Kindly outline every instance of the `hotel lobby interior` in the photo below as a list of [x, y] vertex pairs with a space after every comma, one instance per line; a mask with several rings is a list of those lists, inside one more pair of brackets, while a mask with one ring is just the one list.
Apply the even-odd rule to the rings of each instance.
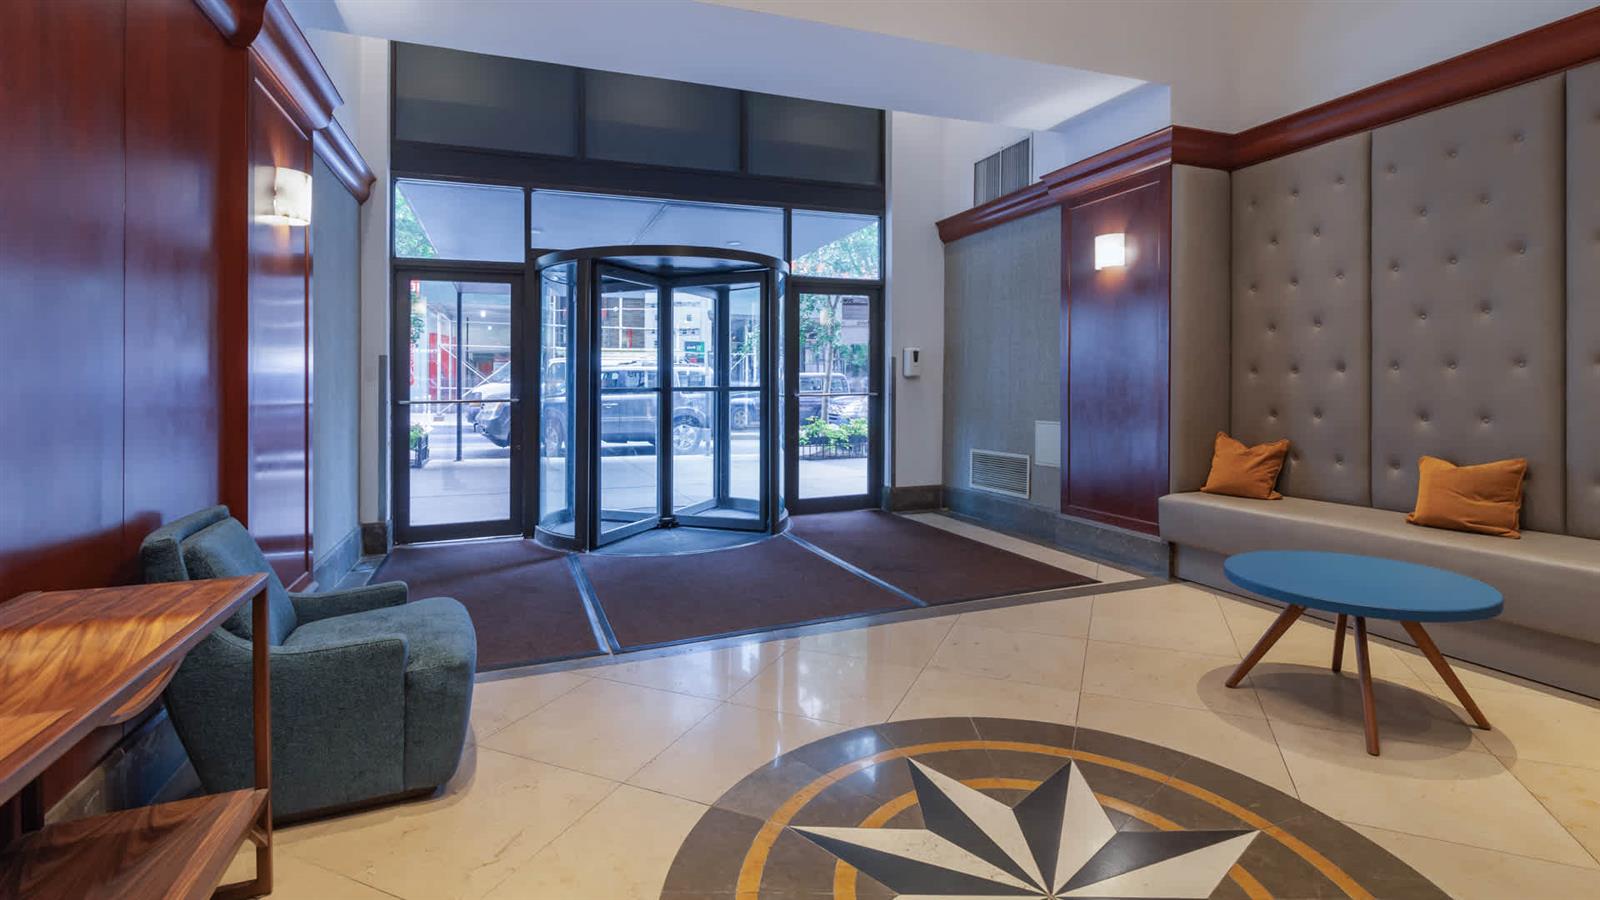
[[0, 0], [0, 284], [5, 285], [5, 440], [0, 459], [0, 898], [277, 898], [297, 900], [918, 900], [985, 897], [1585, 900], [1600, 888], [1600, 4], [1574, 0]]

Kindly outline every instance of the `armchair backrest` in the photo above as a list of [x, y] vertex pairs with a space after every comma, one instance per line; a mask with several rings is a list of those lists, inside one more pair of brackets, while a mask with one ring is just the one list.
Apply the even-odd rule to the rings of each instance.
[[[226, 506], [217, 506], [176, 520], [153, 533], [142, 542], [141, 553], [147, 582], [231, 577], [259, 573], [267, 574], [269, 643], [280, 646], [298, 624], [297, 617], [286, 589], [255, 541], [238, 521], [230, 516]], [[252, 637], [251, 605], [246, 604], [224, 624], [229, 631], [247, 641]]]

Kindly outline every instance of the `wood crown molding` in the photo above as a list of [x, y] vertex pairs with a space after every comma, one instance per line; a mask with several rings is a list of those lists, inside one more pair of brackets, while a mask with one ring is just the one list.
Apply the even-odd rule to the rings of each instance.
[[304, 131], [312, 136], [314, 150], [360, 203], [366, 201], [377, 178], [344, 129], [333, 117], [333, 111], [344, 103], [342, 97], [282, 0], [193, 0], [230, 45], [251, 50], [271, 80], [291, 119]]
[[1557, 21], [1232, 135], [1229, 169], [1241, 168], [1405, 119], [1432, 110], [1563, 71], [1600, 58], [1600, 8], [1594, 8]]
[[1042, 176], [1039, 181], [999, 198], [939, 221], [937, 227], [941, 240], [946, 243], [1069, 201], [1141, 172], [1168, 164], [1179, 164], [1215, 168], [1222, 152], [1221, 140], [1229, 135], [1180, 126], [1171, 126], [1138, 138]]
[[1175, 125], [1049, 173], [1036, 183], [936, 223], [942, 240], [946, 243], [1055, 205], [1069, 197], [1163, 161], [1230, 171], [1273, 159], [1600, 59], [1600, 8], [1591, 9], [1310, 108], [1234, 134]]
[[195, 0], [196, 4], [229, 43], [234, 46], [244, 48], [254, 42], [264, 23], [267, 0]]
[[313, 147], [315, 152], [356, 199], [358, 203], [366, 202], [376, 181], [376, 176], [342, 126], [336, 119], [325, 128], [313, 133]]

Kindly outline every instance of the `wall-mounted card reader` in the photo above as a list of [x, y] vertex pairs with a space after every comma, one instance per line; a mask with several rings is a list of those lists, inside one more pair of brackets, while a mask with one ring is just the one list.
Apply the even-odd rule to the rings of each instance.
[[916, 378], [920, 376], [921, 369], [920, 348], [912, 347], [907, 347], [902, 349], [902, 374], [904, 378]]

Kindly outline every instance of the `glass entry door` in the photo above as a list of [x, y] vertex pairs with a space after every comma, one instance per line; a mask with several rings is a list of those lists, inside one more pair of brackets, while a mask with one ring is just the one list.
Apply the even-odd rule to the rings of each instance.
[[668, 359], [662, 322], [665, 292], [659, 282], [642, 275], [601, 266], [595, 328], [599, 346], [600, 373], [596, 395], [598, 546], [660, 525], [666, 489], [663, 466], [671, 433], [670, 420], [662, 417], [663, 399], [669, 394], [662, 376], [663, 362]]
[[883, 451], [882, 420], [882, 294], [875, 288], [842, 287], [793, 279], [789, 306], [787, 396], [789, 431], [787, 438], [787, 506], [797, 513], [876, 506], [880, 504]]
[[395, 536], [398, 543], [515, 533], [522, 529], [521, 380], [516, 360], [520, 277], [402, 268], [396, 270], [392, 399], [391, 403]]

